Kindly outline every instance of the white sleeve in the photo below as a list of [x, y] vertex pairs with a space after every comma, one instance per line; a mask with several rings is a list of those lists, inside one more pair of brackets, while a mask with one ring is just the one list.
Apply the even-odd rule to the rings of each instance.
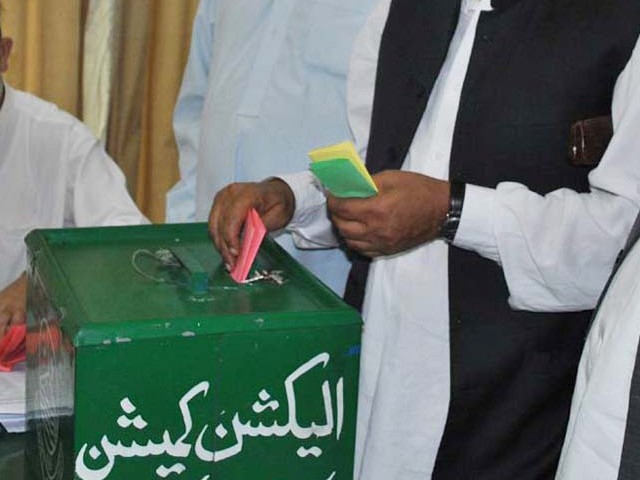
[[69, 165], [66, 189], [65, 212], [65, 226], [74, 226], [78, 227], [141, 224], [145, 224], [149, 222], [139, 210], [127, 191], [125, 177], [120, 169], [106, 152], [102, 145], [82, 123], [78, 122], [70, 131], [65, 156], [65, 160]]
[[454, 245], [474, 251], [501, 264], [510, 292], [509, 302], [512, 308], [536, 311], [572, 311], [593, 308], [611, 270], [617, 254], [623, 245], [640, 206], [640, 40], [628, 64], [618, 79], [613, 95], [612, 114], [615, 133], [599, 165], [589, 175], [590, 193], [580, 193], [567, 189], [561, 189], [542, 196], [528, 190], [524, 185], [508, 182], [499, 184], [495, 190], [471, 185], [467, 186], [462, 216]]
[[216, 0], [201, 0], [194, 21], [189, 55], [173, 117], [173, 127], [179, 154], [180, 179], [167, 194], [166, 205], [166, 221], [171, 223], [195, 221], [196, 169], [200, 139], [201, 117], [208, 87], [209, 71], [213, 47], [214, 31], [214, 19]]
[[293, 191], [296, 205], [294, 215], [286, 230], [291, 232], [294, 243], [298, 248], [307, 249], [330, 248], [338, 246], [338, 240], [326, 209], [326, 198], [324, 192], [310, 171], [278, 176], [281, 180], [286, 182]]

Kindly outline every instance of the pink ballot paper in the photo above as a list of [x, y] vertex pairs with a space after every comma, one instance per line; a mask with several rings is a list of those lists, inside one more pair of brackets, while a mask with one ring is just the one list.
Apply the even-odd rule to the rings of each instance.
[[230, 274], [233, 280], [239, 283], [244, 282], [247, 278], [257, 254], [262, 241], [266, 233], [266, 229], [259, 215], [255, 209], [251, 209], [248, 214], [244, 226], [241, 251], [234, 268]]

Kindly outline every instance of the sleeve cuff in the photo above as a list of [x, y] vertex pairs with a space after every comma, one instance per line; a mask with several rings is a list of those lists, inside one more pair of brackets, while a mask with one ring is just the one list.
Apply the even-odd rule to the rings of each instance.
[[310, 216], [320, 208], [324, 208], [326, 199], [323, 193], [316, 185], [315, 178], [311, 172], [306, 171], [292, 174], [279, 175], [276, 177], [288, 184], [294, 194], [295, 202], [295, 209], [294, 214], [287, 228], [293, 230], [300, 226], [302, 226], [308, 221]]
[[474, 251], [485, 257], [500, 263], [495, 230], [495, 216], [496, 190], [489, 188], [468, 184], [467, 183], [462, 213], [458, 229], [452, 244], [457, 247]]
[[327, 213], [326, 204], [326, 198], [322, 189], [311, 172], [307, 171], [288, 175], [280, 175], [276, 177], [289, 185], [293, 192], [296, 204], [294, 215], [285, 230], [291, 232], [296, 246], [300, 248], [328, 248], [335, 247], [338, 243], [330, 220]]

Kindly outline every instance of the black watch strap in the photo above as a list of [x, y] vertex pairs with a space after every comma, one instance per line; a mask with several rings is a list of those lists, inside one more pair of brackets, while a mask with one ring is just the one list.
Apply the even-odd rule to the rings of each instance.
[[450, 192], [449, 209], [443, 223], [440, 228], [440, 237], [449, 243], [453, 242], [458, 229], [462, 212], [464, 200], [466, 184], [464, 182], [452, 181], [450, 183]]

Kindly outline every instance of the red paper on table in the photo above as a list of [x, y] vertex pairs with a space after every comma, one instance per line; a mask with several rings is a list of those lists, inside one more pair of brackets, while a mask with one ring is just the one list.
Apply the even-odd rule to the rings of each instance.
[[236, 282], [241, 283], [245, 281], [250, 271], [257, 254], [262, 241], [266, 233], [266, 228], [256, 210], [252, 208], [249, 212], [245, 221], [243, 232], [243, 236], [240, 254], [234, 267], [230, 274]]
[[14, 365], [26, 359], [26, 326], [25, 324], [10, 327], [6, 334], [0, 339], [0, 372], [5, 372], [13, 370]]

